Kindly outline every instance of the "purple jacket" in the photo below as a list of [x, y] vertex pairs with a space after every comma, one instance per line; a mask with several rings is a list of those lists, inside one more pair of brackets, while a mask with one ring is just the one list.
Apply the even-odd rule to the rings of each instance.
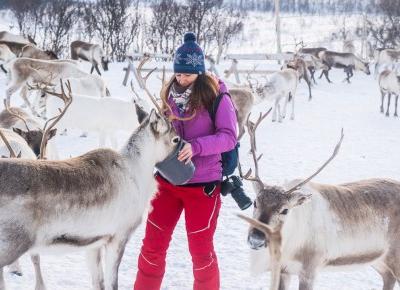
[[[205, 109], [197, 110], [196, 115], [193, 119], [186, 121], [173, 120], [173, 125], [178, 135], [192, 145], [193, 154], [192, 161], [196, 167], [193, 178], [187, 183], [200, 183], [222, 180], [221, 153], [232, 150], [235, 146], [237, 142], [237, 129], [236, 131], [237, 121], [234, 106], [229, 96], [224, 95], [221, 100], [216, 113], [215, 124], [215, 128], [208, 111]], [[171, 107], [174, 114], [179, 117], [178, 108], [170, 95], [168, 102]], [[219, 80], [220, 93], [224, 92], [228, 92], [224, 83]], [[191, 115], [186, 112], [182, 117], [187, 117]]]

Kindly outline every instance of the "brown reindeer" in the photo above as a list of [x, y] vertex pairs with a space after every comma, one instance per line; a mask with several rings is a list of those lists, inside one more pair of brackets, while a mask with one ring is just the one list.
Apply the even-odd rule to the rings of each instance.
[[96, 44], [93, 44], [78, 40], [71, 42], [70, 46], [71, 54], [71, 58], [75, 60], [81, 59], [92, 63], [92, 65], [90, 73], [92, 73], [95, 68], [97, 72], [100, 76], [101, 74], [99, 68], [100, 63], [104, 71], [108, 71], [108, 66], [109, 60], [100, 45]]
[[328, 165], [338, 153], [343, 139], [343, 133], [330, 158], [314, 173], [306, 179], [296, 179], [283, 186], [266, 185], [260, 178], [255, 147], [255, 131], [257, 127], [248, 121], [248, 130], [252, 140], [251, 144], [256, 176], [250, 177], [251, 170], [244, 177], [252, 182], [257, 195], [254, 205], [253, 219], [246, 218], [251, 224], [248, 235], [248, 242], [253, 249], [268, 249], [272, 274], [271, 290], [289, 290], [290, 275], [299, 275], [299, 290], [312, 290], [319, 269], [338, 269], [342, 267], [360, 265], [370, 265], [383, 277], [383, 290], [392, 290], [396, 281], [400, 282], [400, 249], [397, 244], [400, 234], [400, 216], [397, 211], [400, 206], [400, 182], [389, 179], [370, 179], [335, 185], [321, 184], [310, 181]]

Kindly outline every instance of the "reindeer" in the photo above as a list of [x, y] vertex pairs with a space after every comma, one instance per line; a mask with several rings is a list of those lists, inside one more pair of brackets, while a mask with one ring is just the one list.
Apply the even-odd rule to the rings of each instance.
[[[260, 103], [265, 100], [267, 100], [274, 103], [274, 108], [273, 112], [272, 121], [275, 122], [278, 116], [278, 121], [281, 122], [286, 115], [286, 108], [288, 102], [292, 101], [292, 106], [291, 119], [293, 120], [295, 116], [294, 113], [294, 97], [297, 87], [299, 77], [297, 71], [293, 69], [289, 68], [290, 69], [283, 69], [268, 76], [267, 82], [263, 85], [259, 85], [257, 81], [255, 86], [249, 81], [250, 88], [255, 91], [258, 97], [256, 100], [255, 104]], [[281, 112], [281, 108], [280, 102], [284, 99], [283, 112]]]
[[319, 58], [319, 53], [322, 51], [326, 51], [327, 49], [323, 47], [311, 48], [303, 47], [299, 49], [299, 53], [303, 54], [307, 54], [312, 55], [317, 58]]
[[316, 172], [306, 179], [296, 179], [283, 186], [266, 185], [259, 177], [258, 160], [255, 150], [255, 126], [250, 123], [248, 131], [252, 139], [251, 147], [255, 168], [255, 177], [250, 177], [251, 170], [244, 177], [252, 182], [257, 195], [254, 205], [253, 219], [245, 218], [251, 224], [248, 235], [248, 242], [251, 248], [258, 250], [268, 248], [272, 275], [271, 290], [282, 290], [289, 289], [290, 275], [299, 275], [299, 289], [312, 290], [315, 278], [320, 269], [339, 269], [347, 266], [370, 265], [383, 277], [383, 290], [392, 290], [396, 281], [400, 282], [400, 250], [398, 246], [398, 239], [400, 235], [400, 218], [398, 211], [400, 204], [400, 182], [389, 179], [370, 179], [335, 185], [321, 184], [310, 181], [332, 161], [339, 151], [343, 138], [343, 133], [332, 155]]
[[104, 81], [100, 77], [88, 74], [79, 69], [75, 64], [68, 61], [55, 61], [41, 60], [26, 58], [18, 58], [9, 62], [10, 74], [10, 81], [6, 92], [7, 104], [9, 107], [11, 95], [19, 89], [21, 89], [21, 96], [34, 115], [39, 116], [35, 109], [27, 98], [28, 89], [27, 82], [35, 84], [44, 84], [48, 86], [56, 87], [58, 79], [77, 78], [84, 78], [92, 81], [90, 83], [98, 89], [93, 94], [101, 93], [101, 97], [108, 95]]
[[389, 115], [389, 111], [391, 96], [393, 93], [396, 97], [395, 104], [395, 109], [394, 116], [396, 117], [398, 116], [397, 112], [397, 108], [398, 100], [400, 93], [400, 77], [396, 75], [396, 73], [392, 71], [388, 70], [384, 70], [379, 76], [379, 84], [381, 95], [381, 101], [380, 112], [383, 113], [384, 111], [383, 105], [385, 96], [387, 93], [388, 97], [386, 114], [387, 118]]
[[[79, 129], [84, 132], [93, 131], [99, 134], [99, 147], [104, 147], [108, 138], [113, 149], [118, 149], [116, 133], [120, 130], [131, 132], [137, 127], [136, 117], [134, 111], [134, 103], [119, 99], [113, 98], [99, 98], [81, 95], [74, 95], [74, 101], [64, 116], [56, 126], [60, 129]], [[58, 109], [61, 101], [58, 97], [51, 96], [47, 98], [46, 107], [46, 113], [48, 118], [58, 113]], [[47, 91], [48, 93], [57, 96], [61, 94]]]
[[329, 83], [331, 83], [328, 75], [329, 71], [332, 67], [339, 68], [343, 68], [347, 76], [345, 80], [350, 84], [350, 79], [353, 75], [353, 70], [360, 70], [364, 72], [368, 75], [370, 75], [370, 72], [368, 63], [363, 61], [352, 53], [342, 53], [330, 51], [323, 51], [319, 53], [319, 57], [324, 64], [328, 67], [328, 69], [324, 69], [319, 78], [320, 78], [324, 75]]
[[13, 42], [24, 44], [32, 44], [36, 45], [37, 43], [32, 39], [30, 35], [28, 35], [28, 39], [27, 39], [22, 36], [10, 33], [11, 32], [4, 31], [0, 31], [0, 41], [4, 41]]
[[[163, 160], [176, 149], [179, 139], [170, 123], [153, 110], [144, 120], [138, 120], [141, 124], [132, 134], [124, 147], [118, 152], [108, 149], [94, 150], [80, 156], [63, 161], [54, 161], [0, 160], [1, 182], [0, 198], [8, 201], [0, 203], [1, 212], [6, 214], [0, 215], [0, 230], [2, 238], [0, 250], [0, 263], [2, 267], [9, 264], [26, 252], [34, 253], [53, 248], [74, 249], [88, 249], [87, 259], [91, 269], [93, 288], [98, 289], [118, 289], [118, 269], [127, 241], [140, 223], [145, 209], [156, 190], [156, 185], [153, 174], [155, 164]], [[101, 250], [104, 246], [105, 252], [105, 276], [103, 276]], [[71, 90], [66, 100], [71, 100]], [[12, 178], [19, 175], [18, 179]]]
[[[42, 142], [43, 136], [43, 132], [42, 127], [39, 122], [29, 115], [23, 110], [19, 108], [14, 107], [10, 108], [6, 106], [4, 110], [0, 112], [0, 128], [10, 129], [22, 137], [37, 157], [39, 157], [40, 153], [40, 147]], [[56, 149], [55, 144], [48, 145], [49, 152], [48, 157], [53, 160], [58, 158], [58, 153]], [[54, 129], [49, 132], [49, 140], [55, 136], [57, 129]]]
[[22, 48], [21, 53], [18, 57], [24, 57], [36, 59], [49, 60], [53, 60], [58, 59], [58, 56], [53, 51], [47, 50], [44, 51], [31, 44], [27, 44]]
[[400, 50], [390, 49], [377, 49], [375, 52], [375, 69], [374, 74], [375, 78], [376, 78], [381, 67], [389, 68], [393, 70], [395, 69], [395, 64], [400, 61]]
[[308, 69], [306, 61], [300, 57], [296, 55], [295, 55], [293, 59], [285, 63], [286, 64], [282, 67], [296, 70], [298, 72], [299, 78], [300, 79], [304, 79], [308, 87], [309, 91], [309, 100], [310, 102], [312, 98], [311, 87], [311, 82], [310, 77], [307, 70]]
[[108, 57], [104, 54], [103, 50], [99, 44], [93, 44], [78, 40], [77, 40], [70, 43], [71, 54], [71, 58], [75, 60], [81, 59], [89, 62], [93, 64], [92, 65], [90, 73], [92, 73], [95, 68], [97, 72], [100, 76], [101, 74], [98, 66], [101, 64], [104, 71], [108, 71], [108, 65], [109, 61]]

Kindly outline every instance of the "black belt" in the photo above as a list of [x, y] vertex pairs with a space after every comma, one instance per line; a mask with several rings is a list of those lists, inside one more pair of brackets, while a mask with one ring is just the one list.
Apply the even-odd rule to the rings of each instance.
[[[180, 185], [176, 185], [174, 186], [183, 187], [203, 187], [203, 192], [208, 196], [212, 196], [213, 193], [217, 185], [218, 185], [222, 182], [219, 180], [218, 181], [214, 181], [201, 183], [191, 183]], [[154, 175], [157, 176], [158, 176], [165, 181], [171, 184], [171, 183], [158, 172]]]

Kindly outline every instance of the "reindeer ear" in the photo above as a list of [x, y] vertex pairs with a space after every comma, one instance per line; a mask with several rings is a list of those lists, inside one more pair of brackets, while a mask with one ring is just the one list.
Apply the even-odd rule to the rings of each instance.
[[300, 190], [297, 190], [290, 194], [289, 201], [289, 203], [292, 208], [303, 204], [303, 203], [307, 202], [311, 199], [312, 195], [312, 194], [304, 192]]
[[25, 132], [18, 128], [13, 128], [15, 127], [12, 128], [14, 132], [23, 137], [25, 136]]
[[144, 107], [142, 107], [135, 102], [135, 108], [139, 124], [141, 124], [145, 118], [149, 115], [143, 108]]

